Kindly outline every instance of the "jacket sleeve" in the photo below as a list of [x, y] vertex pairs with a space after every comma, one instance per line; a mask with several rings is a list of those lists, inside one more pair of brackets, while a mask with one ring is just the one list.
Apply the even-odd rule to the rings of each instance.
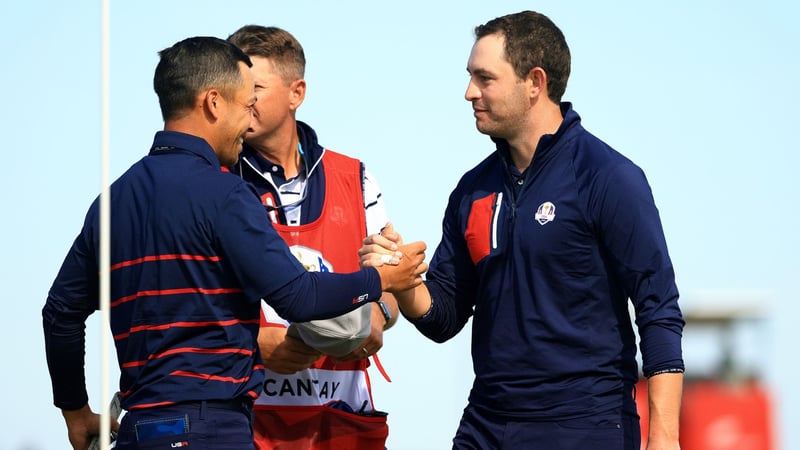
[[444, 342], [458, 334], [473, 314], [477, 289], [477, 273], [467, 250], [460, 219], [463, 207], [463, 195], [458, 187], [451, 195], [444, 215], [442, 238], [431, 260], [425, 282], [432, 300], [431, 310], [420, 318], [408, 320], [424, 335], [435, 342]]
[[679, 294], [660, 219], [650, 187], [642, 170], [629, 161], [605, 172], [606, 176], [598, 177], [597, 216], [598, 233], [610, 259], [610, 265], [626, 294], [633, 303], [636, 313], [636, 323], [640, 334], [644, 376], [648, 376], [664, 372], [682, 372], [684, 368], [681, 343], [684, 322], [678, 303]]
[[287, 245], [270, 223], [263, 208], [257, 198], [247, 185], [243, 183], [234, 189], [228, 197], [216, 228], [220, 252], [231, 267], [247, 297], [251, 299], [264, 299], [282, 317], [291, 321], [306, 321], [330, 318], [346, 313], [358, 307], [364, 301], [377, 301], [381, 296], [381, 282], [377, 270], [370, 268], [347, 274], [337, 273], [307, 272], [290, 251]]
[[79, 409], [88, 402], [85, 380], [85, 320], [98, 308], [99, 296], [98, 268], [93, 235], [93, 208], [89, 213], [83, 229], [72, 245], [50, 290], [42, 312], [46, 360], [51, 379], [55, 407], [67, 410]]

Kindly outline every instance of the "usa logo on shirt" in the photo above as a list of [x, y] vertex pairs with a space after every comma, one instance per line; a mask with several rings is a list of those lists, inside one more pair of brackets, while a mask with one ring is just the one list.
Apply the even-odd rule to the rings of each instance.
[[535, 215], [535, 220], [539, 222], [541, 226], [549, 222], [553, 221], [555, 217], [555, 205], [550, 202], [544, 202], [539, 206]]

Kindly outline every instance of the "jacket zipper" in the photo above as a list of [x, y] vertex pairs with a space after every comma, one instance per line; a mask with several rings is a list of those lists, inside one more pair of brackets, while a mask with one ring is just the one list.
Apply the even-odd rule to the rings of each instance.
[[498, 220], [501, 209], [503, 195], [502, 191], [497, 194], [497, 201], [496, 199], [495, 209], [492, 221], [492, 249], [496, 249], [498, 244], [497, 239], [497, 228]]

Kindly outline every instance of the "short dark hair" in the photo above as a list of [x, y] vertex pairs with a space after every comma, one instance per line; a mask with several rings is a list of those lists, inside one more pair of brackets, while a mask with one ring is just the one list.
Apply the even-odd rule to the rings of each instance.
[[525, 78], [534, 67], [541, 67], [547, 75], [547, 86], [550, 99], [558, 103], [561, 99], [565, 92], [570, 72], [571, 60], [570, 52], [564, 36], [560, 29], [545, 15], [532, 11], [524, 11], [496, 18], [475, 28], [476, 40], [489, 35], [500, 34], [505, 37], [505, 49], [506, 57], [520, 78]]
[[228, 37], [228, 41], [239, 47], [249, 56], [257, 56], [270, 59], [286, 83], [290, 83], [295, 80], [304, 78], [306, 61], [303, 48], [297, 39], [289, 32], [277, 27], [268, 27], [257, 25], [245, 25]]
[[179, 117], [185, 111], [193, 107], [197, 95], [207, 89], [216, 88], [225, 96], [231, 95], [243, 83], [238, 63], [243, 62], [250, 68], [252, 64], [248, 56], [237, 47], [226, 41], [215, 37], [192, 37], [181, 41], [159, 52], [160, 60], [156, 68], [153, 82], [155, 91], [158, 96], [162, 114], [165, 121]]

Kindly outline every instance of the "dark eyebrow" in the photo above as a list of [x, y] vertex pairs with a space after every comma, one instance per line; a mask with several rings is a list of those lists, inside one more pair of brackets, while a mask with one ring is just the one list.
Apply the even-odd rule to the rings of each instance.
[[472, 75], [487, 76], [492, 76], [493, 74], [489, 71], [485, 69], [480, 68], [476, 68], [473, 72], [469, 70], [471, 69], [467, 68], [467, 72]]

